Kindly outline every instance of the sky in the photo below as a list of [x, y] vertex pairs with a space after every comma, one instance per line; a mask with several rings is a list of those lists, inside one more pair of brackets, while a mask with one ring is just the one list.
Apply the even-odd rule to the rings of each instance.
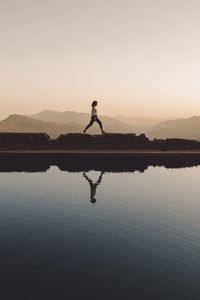
[[82, 112], [90, 111], [90, 104], [92, 100], [98, 100], [100, 113], [104, 115], [118, 115], [164, 117], [188, 117], [200, 114], [200, 0], [194, 0], [70, 0], [0, 0], [0, 101], [1, 105], [0, 119], [10, 114], [32, 114], [46, 109], [62, 111], [70, 110]]

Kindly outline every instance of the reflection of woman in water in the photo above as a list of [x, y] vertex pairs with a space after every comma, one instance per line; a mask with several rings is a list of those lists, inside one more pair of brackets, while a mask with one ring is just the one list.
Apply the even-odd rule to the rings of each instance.
[[97, 186], [101, 183], [102, 177], [104, 173], [105, 172], [101, 172], [101, 173], [98, 180], [95, 182], [88, 177], [84, 171], [83, 174], [83, 175], [89, 183], [90, 187], [90, 200], [91, 198], [90, 202], [94, 204], [95, 202], [96, 204], [96, 199], [94, 197], [96, 194], [96, 190]]

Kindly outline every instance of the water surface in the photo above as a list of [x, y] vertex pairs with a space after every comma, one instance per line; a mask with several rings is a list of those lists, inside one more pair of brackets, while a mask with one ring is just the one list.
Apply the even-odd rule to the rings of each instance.
[[56, 166], [52, 166], [45, 172], [0, 172], [0, 188], [1, 192], [0, 207], [0, 251], [2, 282], [1, 292], [5, 294], [28, 295], [28, 299], [44, 296], [65, 297], [65, 299], [147, 299], [151, 297], [155, 299], [200, 299], [200, 193], [199, 189], [200, 167], [166, 169], [166, 168], [149, 166], [145, 172], [108, 172], [101, 171], [72, 172], [62, 171]]

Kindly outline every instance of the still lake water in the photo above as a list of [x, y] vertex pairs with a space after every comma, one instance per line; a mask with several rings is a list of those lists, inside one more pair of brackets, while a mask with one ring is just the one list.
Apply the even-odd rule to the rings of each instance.
[[28, 295], [27, 299], [37, 299], [41, 296], [52, 296], [56, 299], [145, 299], [153, 298], [158, 299], [200, 299], [200, 191], [199, 187], [200, 167], [196, 167], [177, 169], [167, 169], [163, 167], [150, 167], [143, 173], [137, 171], [130, 173], [120, 172], [116, 173], [91, 171], [86, 173], [61, 171], [54, 165], [46, 172], [27, 173], [23, 172], [0, 172], [0, 232], [1, 294]]

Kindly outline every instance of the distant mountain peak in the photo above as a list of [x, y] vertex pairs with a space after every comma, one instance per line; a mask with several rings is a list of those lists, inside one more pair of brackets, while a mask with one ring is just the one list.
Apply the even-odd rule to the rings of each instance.
[[18, 114], [12, 114], [8, 116], [5, 120], [18, 119], [24, 119], [29, 118], [27, 116]]

